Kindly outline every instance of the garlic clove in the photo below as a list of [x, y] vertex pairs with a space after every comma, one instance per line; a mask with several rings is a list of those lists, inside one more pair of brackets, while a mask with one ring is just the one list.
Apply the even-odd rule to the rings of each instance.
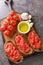
[[30, 23], [30, 28], [34, 26], [32, 25], [35, 23]]
[[23, 20], [28, 20], [28, 18], [29, 14], [25, 12], [21, 14], [22, 21]]
[[29, 21], [32, 17], [30, 14], [28, 17]]
[[28, 20], [29, 23], [31, 23], [31, 20]]

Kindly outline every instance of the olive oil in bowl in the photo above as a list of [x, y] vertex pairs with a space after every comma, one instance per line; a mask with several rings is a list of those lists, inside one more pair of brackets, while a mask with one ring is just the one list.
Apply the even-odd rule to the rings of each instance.
[[22, 32], [26, 32], [28, 29], [29, 28], [27, 24], [25, 23], [21, 23], [21, 25], [19, 25], [19, 30]]
[[18, 24], [17, 28], [20, 33], [25, 34], [29, 32], [30, 30], [29, 22], [28, 24], [26, 21], [22, 21]]

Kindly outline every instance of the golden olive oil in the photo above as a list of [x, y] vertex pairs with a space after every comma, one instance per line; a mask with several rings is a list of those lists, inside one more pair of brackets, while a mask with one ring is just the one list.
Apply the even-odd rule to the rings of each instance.
[[29, 28], [27, 23], [22, 23], [19, 25], [19, 29], [21, 32], [25, 32], [28, 31], [28, 27]]

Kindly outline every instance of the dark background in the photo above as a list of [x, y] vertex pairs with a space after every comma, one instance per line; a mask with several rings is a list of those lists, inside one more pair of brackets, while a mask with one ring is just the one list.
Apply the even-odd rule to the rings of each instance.
[[[43, 42], [43, 0], [13, 0], [14, 2], [13, 8], [19, 13], [26, 12], [30, 12], [33, 17], [33, 22], [36, 24], [34, 24], [37, 32]], [[43, 65], [43, 53], [36, 53], [24, 59], [22, 63], [21, 64], [17, 64], [19, 65], [27, 65], [25, 64], [30, 65]], [[9, 64], [14, 65], [16, 65], [16, 64], [13, 64], [9, 62], [4, 52], [3, 45], [4, 44], [1, 33], [0, 31], [0, 65], [11, 65]], [[9, 11], [9, 8], [4, 4], [4, 0], [0, 0], [0, 20], [8, 15]]]

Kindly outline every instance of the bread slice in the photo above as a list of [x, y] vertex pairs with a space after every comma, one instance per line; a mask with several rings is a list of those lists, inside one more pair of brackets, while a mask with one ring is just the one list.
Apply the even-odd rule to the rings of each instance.
[[[24, 56], [29, 55], [31, 55], [33, 53], [33, 49], [31, 48], [27, 42], [26, 42], [30, 49], [28, 53], [24, 53], [16, 44], [15, 39], [16, 36], [19, 35], [19, 34], [16, 35], [14, 35], [13, 39], [12, 39], [14, 43], [15, 41], [15, 44], [18, 49]], [[21, 36], [25, 39], [23, 40], [27, 41], [24, 37], [24, 36], [20, 34]], [[22, 43], [21, 42], [21, 44], [22, 44]]]
[[36, 32], [35, 28], [33, 27], [32, 26], [31, 31], [33, 31], [34, 32], [37, 37], [38, 37], [41, 42], [41, 45], [39, 49], [32, 49], [36, 52], [43, 52], [43, 41], [41, 41], [41, 40], [37, 33]]
[[[21, 53], [20, 52], [21, 56], [20, 60], [16, 61], [18, 62], [13, 62], [10, 58], [8, 54], [6, 54], [9, 60], [14, 63], [17, 64], [21, 63], [23, 61], [23, 57]], [[6, 42], [5, 41], [4, 48], [4, 52], [5, 50], [6, 44], [9, 42], [13, 42], [11, 40]], [[13, 43], [12, 44], [15, 46]], [[16, 49], [17, 51], [17, 48]]]

